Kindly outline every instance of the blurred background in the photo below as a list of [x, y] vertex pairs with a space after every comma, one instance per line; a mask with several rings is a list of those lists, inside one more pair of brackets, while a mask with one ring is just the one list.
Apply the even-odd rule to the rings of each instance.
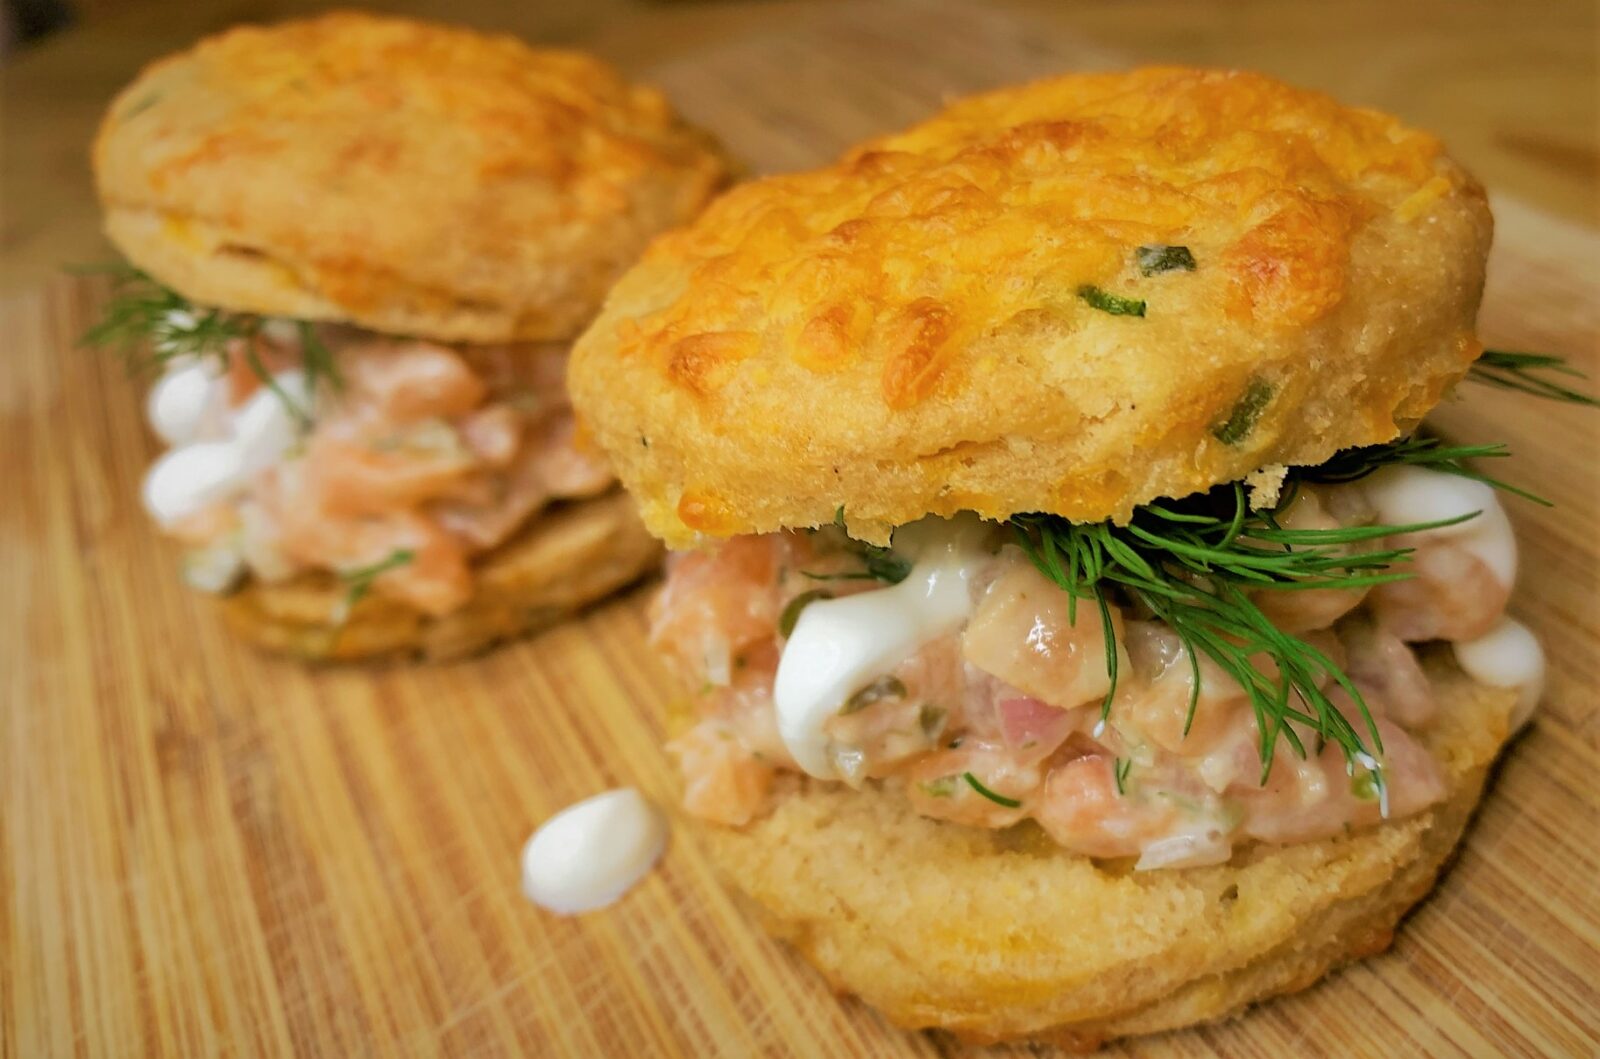
[[[873, 34], [884, 53], [934, 47], [929, 41], [999, 42], [1037, 57], [1017, 78], [1076, 66], [1168, 61], [1253, 67], [1394, 112], [1443, 136], [1452, 150], [1497, 193], [1514, 196], [1566, 220], [1600, 223], [1595, 191], [1600, 170], [1600, 82], [1596, 72], [1597, 4], [1590, 0], [1003, 0], [985, 3], [950, 0], [521, 0], [406, 0], [364, 6], [511, 32], [533, 41], [590, 48], [673, 93], [673, 79], [726, 59], [736, 49], [774, 58], [785, 35]], [[105, 259], [87, 169], [87, 145], [106, 102], [145, 62], [239, 21], [272, 21], [331, 6], [302, 0], [0, 0], [0, 295], [43, 279], [63, 262]], [[926, 113], [926, 96], [971, 90], [993, 79], [987, 72], [972, 83], [948, 72], [964, 61], [942, 45], [933, 63], [943, 81], [915, 86], [916, 105], [882, 107], [861, 133], [882, 131], [885, 112]], [[786, 157], [768, 147], [747, 153], [761, 170], [821, 160], [802, 151]], [[717, 129], [738, 150], [740, 129]], [[679, 103], [695, 117], [693, 99]]]

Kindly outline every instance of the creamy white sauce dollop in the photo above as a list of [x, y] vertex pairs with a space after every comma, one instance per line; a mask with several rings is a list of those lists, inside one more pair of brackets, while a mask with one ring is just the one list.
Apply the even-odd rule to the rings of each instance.
[[1477, 512], [1477, 516], [1455, 525], [1428, 531], [1429, 535], [1449, 539], [1478, 558], [1507, 586], [1514, 584], [1519, 556], [1512, 529], [1494, 488], [1482, 482], [1420, 467], [1397, 465], [1380, 469], [1361, 482], [1381, 524], [1404, 524], [1439, 521]]
[[244, 465], [238, 449], [230, 441], [196, 441], [169, 451], [161, 456], [145, 475], [142, 494], [146, 509], [162, 526], [170, 526], [236, 494], [243, 487]]
[[[1511, 526], [1495, 489], [1481, 482], [1423, 468], [1397, 466], [1378, 471], [1363, 482], [1382, 522], [1432, 521], [1478, 510], [1479, 516], [1457, 525], [1428, 532], [1448, 538], [1481, 560], [1505, 586], [1515, 584], [1519, 553]], [[1487, 686], [1519, 689], [1519, 698], [1512, 717], [1513, 730], [1527, 723], [1537, 705], [1545, 684], [1546, 662], [1542, 648], [1531, 631], [1510, 617], [1503, 617], [1495, 627], [1477, 639], [1452, 643], [1458, 665], [1474, 680]]]
[[1531, 631], [1515, 619], [1506, 616], [1488, 633], [1476, 640], [1455, 642], [1452, 646], [1457, 661], [1463, 671], [1476, 682], [1494, 687], [1518, 689], [1519, 697], [1511, 718], [1512, 730], [1520, 729], [1530, 719], [1542, 695], [1546, 678], [1546, 659], [1540, 643]]
[[209, 409], [218, 398], [223, 385], [218, 378], [218, 368], [213, 364], [188, 358], [171, 366], [150, 391], [146, 406], [148, 419], [155, 433], [169, 445], [181, 445], [196, 439]]
[[989, 531], [977, 517], [965, 516], [952, 520], [928, 518], [899, 529], [894, 546], [915, 561], [909, 576], [897, 585], [838, 599], [813, 602], [802, 611], [781, 655], [773, 691], [780, 737], [799, 767], [812, 776], [828, 779], [840, 778], [823, 725], [837, 713], [851, 694], [892, 669], [928, 641], [952, 632], [968, 619], [974, 607], [971, 577], [988, 554], [983, 545]]
[[273, 376], [278, 392], [266, 386], [259, 388], [230, 418], [232, 438], [247, 472], [257, 471], [278, 463], [299, 438], [300, 423], [279, 394], [287, 396], [297, 409], [310, 409], [310, 397], [303, 373], [297, 370], [288, 370]]
[[[299, 438], [300, 423], [273, 388], [263, 386], [232, 413], [221, 408], [226, 384], [214, 364], [189, 359], [175, 364], [153, 388], [146, 406], [153, 431], [173, 446], [149, 468], [141, 493], [146, 509], [162, 527], [169, 527], [215, 504], [242, 494], [251, 475], [282, 460]], [[310, 410], [312, 400], [302, 371], [288, 370], [274, 375], [275, 386], [300, 409]]]
[[531, 901], [557, 914], [570, 915], [610, 905], [642, 878], [656, 862], [665, 847], [667, 828], [661, 813], [634, 788], [623, 788], [594, 796], [562, 810], [540, 826], [523, 848], [521, 859], [523, 892]]

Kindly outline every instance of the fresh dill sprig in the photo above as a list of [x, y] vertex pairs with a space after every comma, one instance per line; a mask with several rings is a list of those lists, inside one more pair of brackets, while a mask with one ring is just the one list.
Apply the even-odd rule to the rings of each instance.
[[308, 392], [315, 393], [322, 379], [326, 381], [335, 393], [343, 391], [343, 380], [338, 371], [331, 352], [318, 335], [314, 324], [308, 321], [296, 321], [302, 352], [302, 365]]
[[1588, 378], [1584, 373], [1566, 363], [1564, 358], [1554, 355], [1492, 350], [1485, 350], [1469, 369], [1468, 379], [1537, 396], [1600, 408], [1600, 397], [1574, 389], [1549, 376], [1556, 375], [1583, 380]]
[[247, 366], [260, 383], [276, 397], [303, 431], [309, 430], [313, 422], [310, 410], [302, 407], [298, 402], [291, 398], [278, 381], [262, 362], [253, 342], [246, 342], [243, 347], [243, 357]]
[[[225, 368], [230, 358], [230, 345], [238, 340], [246, 366], [282, 403], [303, 430], [310, 428], [312, 413], [290, 397], [261, 361], [255, 342], [264, 321], [259, 316], [197, 306], [136, 267], [123, 263], [74, 268], [74, 273], [110, 275], [114, 293], [100, 322], [83, 333], [78, 345], [114, 349], [126, 358], [131, 370], [162, 367], [176, 358], [213, 359]], [[332, 354], [309, 321], [296, 321], [307, 394], [314, 394], [323, 383], [337, 393], [343, 386]]]
[[1414, 465], [1474, 480], [1546, 507], [1553, 506], [1549, 500], [1478, 471], [1466, 462], [1471, 460], [1507, 458], [1510, 454], [1504, 443], [1477, 445], [1444, 445], [1439, 438], [1414, 434], [1387, 443], [1343, 450], [1321, 465], [1296, 469], [1293, 476], [1300, 481], [1334, 484], [1360, 479], [1385, 466], [1400, 464]]
[[[1342, 452], [1321, 467], [1293, 469], [1273, 508], [1251, 511], [1243, 485], [1235, 482], [1185, 499], [1139, 505], [1128, 523], [1077, 523], [1043, 514], [1016, 516], [1010, 521], [1021, 545], [1039, 571], [1069, 594], [1069, 620], [1075, 621], [1077, 600], [1093, 600], [1100, 612], [1110, 686], [1101, 704], [1101, 726], [1107, 722], [1118, 684], [1118, 657], [1111, 603], [1120, 600], [1145, 611], [1172, 629], [1186, 649], [1192, 676], [1184, 733], [1193, 723], [1201, 682], [1199, 659], [1203, 654], [1243, 687], [1257, 719], [1262, 783], [1268, 775], [1280, 738], [1301, 758], [1308, 752], [1294, 724], [1308, 726], [1321, 742], [1337, 743], [1350, 763], [1371, 769], [1379, 792], [1383, 781], [1375, 755], [1382, 752], [1382, 740], [1364, 698], [1339, 665], [1311, 643], [1277, 628], [1249, 595], [1260, 590], [1358, 589], [1409, 577], [1393, 567], [1407, 559], [1411, 549], [1374, 546], [1381, 538], [1451, 526], [1476, 516], [1402, 525], [1376, 525], [1315, 529], [1284, 528], [1278, 518], [1292, 504], [1300, 482], [1353, 482], [1385, 465], [1409, 463], [1473, 477], [1506, 490], [1511, 488], [1472, 471], [1462, 462], [1471, 457], [1505, 455], [1503, 446], [1444, 446], [1435, 439], [1404, 439], [1398, 442]], [[1359, 709], [1360, 730], [1337, 709], [1324, 688], [1342, 687]], [[1270, 674], [1253, 664], [1258, 655], [1271, 661]]]
[[[111, 275], [114, 293], [100, 322], [84, 332], [78, 345], [114, 349], [126, 357], [131, 368], [158, 367], [177, 357], [215, 358], [226, 364], [228, 344], [236, 339], [251, 339], [260, 328], [258, 317], [198, 307], [132, 265], [110, 265], [76, 271]], [[138, 360], [141, 349], [147, 353], [147, 360]]]
[[384, 559], [364, 566], [349, 569], [340, 573], [339, 578], [347, 587], [345, 596], [341, 603], [338, 621], [343, 622], [350, 612], [371, 590], [377, 577], [387, 572], [410, 563], [415, 559], [415, 553], [408, 549], [397, 549]]

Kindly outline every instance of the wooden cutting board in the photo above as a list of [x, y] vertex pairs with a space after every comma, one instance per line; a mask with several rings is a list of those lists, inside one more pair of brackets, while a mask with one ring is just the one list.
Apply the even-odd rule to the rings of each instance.
[[[544, 915], [519, 897], [517, 851], [533, 826], [565, 803], [628, 783], [670, 805], [676, 780], [660, 748], [662, 711], [675, 689], [644, 646], [644, 589], [535, 640], [454, 666], [309, 669], [232, 644], [205, 601], [179, 585], [175, 553], [148, 528], [135, 496], [154, 447], [142, 429], [139, 396], [114, 357], [73, 348], [103, 295], [95, 285], [65, 279], [0, 304], [0, 789], [0, 1055], [946, 1056], [966, 1051], [944, 1036], [898, 1032], [857, 1002], [836, 1000], [798, 959], [754, 930], [686, 833], [677, 834], [660, 868], [615, 908], [573, 920]], [[1460, 439], [1509, 441], [1517, 457], [1498, 471], [1556, 501], [1553, 510], [1513, 502], [1526, 568], [1514, 609], [1541, 633], [1554, 662], [1547, 702], [1532, 729], [1512, 747], [1457, 864], [1387, 953], [1233, 1023], [1120, 1046], [1129, 1055], [1595, 1054], [1600, 1033], [1599, 597], [1597, 591], [1600, 414], [1470, 386], [1436, 420]], [[1112, 62], [1034, 25], [967, 12], [839, 8], [823, 19], [750, 19], [741, 30], [636, 66], [762, 171], [815, 163], [854, 139], [922, 116], [945, 95], [1052, 71]], [[1491, 345], [1557, 351], [1600, 369], [1600, 237], [1503, 200], [1482, 332]], [[648, 40], [612, 46], [648, 56]]]

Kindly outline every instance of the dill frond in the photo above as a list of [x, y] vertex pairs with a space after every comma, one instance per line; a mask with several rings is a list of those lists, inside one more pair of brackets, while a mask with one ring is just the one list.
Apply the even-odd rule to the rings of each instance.
[[1584, 373], [1566, 363], [1564, 358], [1554, 355], [1492, 350], [1485, 350], [1469, 369], [1468, 378], [1475, 381], [1541, 397], [1600, 408], [1600, 397], [1575, 389], [1550, 376], [1561, 376], [1582, 380], [1588, 378]]
[[[235, 348], [241, 348], [246, 367], [278, 398], [304, 430], [312, 424], [311, 408], [303, 408], [284, 391], [261, 361], [255, 343], [264, 320], [256, 315], [199, 307], [133, 265], [115, 264], [75, 268], [74, 273], [111, 276], [114, 290], [100, 321], [80, 336], [79, 345], [117, 350], [127, 361], [131, 371], [158, 369], [178, 358], [212, 359], [226, 367]], [[343, 386], [332, 354], [309, 321], [296, 321], [307, 392], [314, 394], [324, 385], [337, 393]]]
[[99, 323], [88, 329], [79, 339], [79, 345], [114, 349], [126, 358], [132, 370], [161, 366], [178, 357], [215, 358], [226, 364], [230, 341], [254, 337], [261, 323], [257, 317], [198, 307], [133, 266], [104, 266], [93, 271], [112, 276], [113, 294]]
[[[1016, 515], [1010, 521], [1019, 543], [1039, 571], [1069, 594], [1069, 619], [1074, 620], [1078, 600], [1094, 600], [1101, 614], [1110, 686], [1101, 704], [1101, 727], [1108, 721], [1117, 689], [1118, 663], [1111, 602], [1134, 604], [1171, 628], [1185, 647], [1193, 676], [1184, 731], [1193, 723], [1201, 683], [1200, 656], [1205, 655], [1243, 687], [1257, 719], [1262, 783], [1267, 777], [1280, 741], [1302, 758], [1308, 751], [1294, 724], [1310, 728], [1320, 742], [1337, 743], [1351, 765], [1372, 769], [1375, 788], [1382, 792], [1381, 737], [1363, 696], [1336, 662], [1306, 640], [1276, 628], [1251, 597], [1254, 592], [1363, 588], [1411, 576], [1402, 568], [1412, 549], [1381, 546], [1380, 539], [1458, 524], [1476, 515], [1424, 523], [1305, 529], [1284, 528], [1277, 518], [1292, 504], [1300, 482], [1351, 482], [1389, 465], [1412, 464], [1469, 477], [1542, 503], [1538, 498], [1470, 469], [1466, 459], [1506, 456], [1504, 446], [1446, 446], [1432, 438], [1406, 438], [1389, 444], [1346, 450], [1319, 467], [1291, 469], [1281, 498], [1271, 509], [1251, 510], [1242, 484], [1232, 483], [1180, 500], [1141, 504], [1127, 523], [1075, 523], [1049, 514]], [[1340, 713], [1324, 689], [1343, 688], [1360, 712], [1358, 725]], [[1266, 673], [1252, 661], [1260, 656], [1273, 662]]]

